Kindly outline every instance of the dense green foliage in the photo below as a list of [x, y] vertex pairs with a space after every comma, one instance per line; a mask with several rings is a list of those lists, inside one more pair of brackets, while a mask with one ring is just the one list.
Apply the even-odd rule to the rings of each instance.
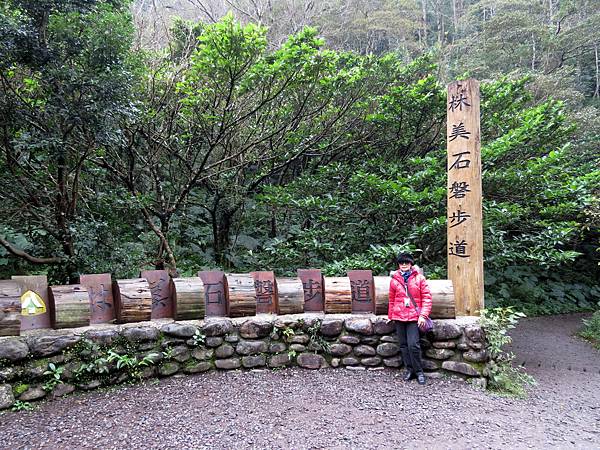
[[[268, 269], [291, 275], [300, 267], [321, 267], [327, 275], [340, 275], [353, 268], [372, 269], [376, 274], [387, 273], [398, 250], [414, 251], [430, 278], [446, 277], [446, 232], [445, 89], [435, 55], [406, 58], [414, 50], [373, 55], [333, 49], [309, 26], [273, 46], [265, 26], [238, 23], [231, 14], [212, 24], [175, 23], [170, 51], [133, 51], [134, 28], [126, 1], [33, 2], [13, 0], [0, 7], [0, 171], [0, 274], [47, 272], [53, 282], [76, 281], [78, 273], [113, 272], [117, 277], [136, 276], [141, 268], [164, 267], [187, 275], [211, 266], [238, 271]], [[540, 93], [541, 77], [532, 74], [497, 78], [482, 84], [482, 143], [486, 301], [492, 305], [516, 305], [533, 314], [596, 308], [599, 300], [600, 174], [599, 135], [596, 106], [576, 96], [558, 95], [556, 100]], [[485, 35], [494, 23], [484, 22], [480, 31]]]

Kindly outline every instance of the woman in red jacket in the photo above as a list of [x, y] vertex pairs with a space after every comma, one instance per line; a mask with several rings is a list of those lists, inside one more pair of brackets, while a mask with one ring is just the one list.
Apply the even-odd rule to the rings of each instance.
[[405, 253], [400, 253], [397, 258], [398, 270], [393, 276], [390, 284], [388, 318], [395, 321], [402, 357], [406, 371], [403, 376], [404, 381], [408, 381], [413, 378], [417, 378], [419, 384], [424, 385], [426, 381], [422, 366], [419, 338], [419, 327], [425, 326], [425, 321], [431, 312], [432, 302], [431, 292], [424, 276], [414, 269], [414, 260], [411, 254]]

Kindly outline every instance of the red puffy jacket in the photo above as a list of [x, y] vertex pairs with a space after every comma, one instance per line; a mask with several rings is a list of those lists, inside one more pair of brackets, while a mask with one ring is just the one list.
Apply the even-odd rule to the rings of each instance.
[[[401, 272], [397, 271], [393, 276], [390, 283], [389, 297], [388, 316], [389, 320], [410, 321], [417, 321], [419, 316], [412, 302], [406, 292], [406, 286]], [[408, 279], [408, 289], [418, 307], [420, 308], [420, 316], [429, 317], [432, 306], [432, 298], [430, 289], [424, 276], [413, 270]], [[408, 300], [408, 306], [406, 306], [406, 300]]]

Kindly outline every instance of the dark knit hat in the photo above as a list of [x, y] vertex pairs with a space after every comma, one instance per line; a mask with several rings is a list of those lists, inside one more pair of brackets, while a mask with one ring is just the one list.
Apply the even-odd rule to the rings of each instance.
[[413, 265], [414, 265], [414, 259], [412, 255], [408, 253], [399, 253], [396, 259], [396, 260], [398, 264], [403, 263], [409, 263]]

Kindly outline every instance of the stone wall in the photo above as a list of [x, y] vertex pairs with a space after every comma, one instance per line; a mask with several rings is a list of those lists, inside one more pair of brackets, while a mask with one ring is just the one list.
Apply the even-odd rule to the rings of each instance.
[[[265, 315], [236, 319], [216, 318], [199, 321], [176, 322], [165, 320], [123, 325], [105, 325], [57, 331], [51, 330], [35, 330], [17, 338], [0, 338], [0, 409], [10, 408], [16, 401], [26, 402], [62, 396], [77, 390], [87, 390], [129, 381], [133, 382], [152, 377], [166, 377], [177, 373], [194, 374], [211, 370], [272, 369], [295, 365], [308, 369], [343, 368], [354, 370], [371, 370], [384, 367], [399, 368], [402, 364], [393, 325], [386, 317], [370, 315], [345, 315], [299, 314], [284, 316]], [[434, 320], [434, 330], [421, 338], [425, 369], [431, 378], [453, 374], [484, 387], [483, 369], [487, 360], [485, 336], [475, 317], [462, 317], [457, 319]]]

